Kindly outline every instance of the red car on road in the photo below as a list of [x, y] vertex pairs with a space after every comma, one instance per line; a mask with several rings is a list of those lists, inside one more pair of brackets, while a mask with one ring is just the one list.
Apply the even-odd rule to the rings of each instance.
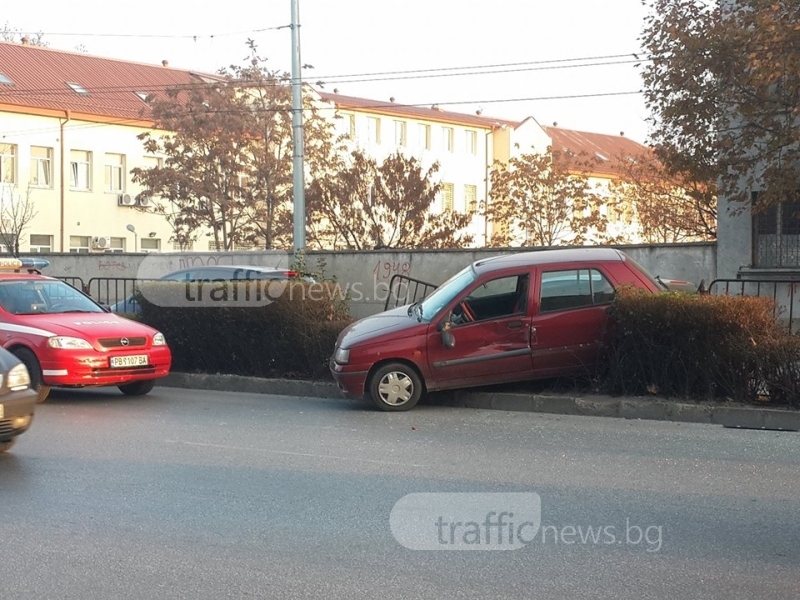
[[0, 263], [0, 332], [3, 347], [18, 357], [27, 368], [33, 389], [37, 390], [39, 403], [47, 398], [51, 387], [117, 386], [126, 395], [145, 395], [152, 389], [157, 379], [169, 375], [172, 359], [171, 352], [162, 334], [151, 327], [109, 312], [81, 291], [60, 280], [42, 275], [18, 259], [2, 259]]
[[480, 260], [460, 271], [419, 302], [358, 320], [339, 334], [330, 365], [331, 374], [346, 396], [369, 398], [385, 411], [410, 410], [426, 391], [459, 388], [575, 374], [601, 362], [603, 344], [608, 341], [607, 310], [618, 286], [629, 285], [654, 293], [672, 290], [694, 290], [692, 283], [655, 278], [623, 252], [610, 248], [588, 248], [523, 252]]

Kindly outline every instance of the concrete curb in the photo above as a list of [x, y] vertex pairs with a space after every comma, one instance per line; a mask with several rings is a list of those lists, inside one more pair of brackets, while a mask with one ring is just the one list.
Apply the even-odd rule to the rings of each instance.
[[[714, 424], [735, 428], [762, 429], [786, 431], [800, 431], [800, 411], [734, 404], [698, 403], [643, 397], [627, 397], [621, 398], [599, 395], [583, 395], [547, 393], [498, 392], [479, 389], [433, 393], [423, 402], [429, 405], [567, 415], [607, 417], [648, 420]], [[190, 389], [342, 399], [339, 389], [333, 382], [259, 378], [233, 375], [178, 373], [172, 373], [167, 377], [158, 381], [158, 386]]]

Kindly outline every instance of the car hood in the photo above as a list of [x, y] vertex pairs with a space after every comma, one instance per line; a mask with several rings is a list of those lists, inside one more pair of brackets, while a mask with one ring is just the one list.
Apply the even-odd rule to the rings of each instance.
[[90, 341], [110, 337], [129, 337], [152, 336], [156, 331], [152, 328], [132, 320], [121, 317], [111, 313], [101, 312], [103, 313], [68, 313], [27, 315], [17, 318], [16, 324], [35, 328], [59, 335], [79, 337]]
[[408, 314], [409, 306], [403, 306], [363, 318], [351, 324], [342, 331], [337, 342], [338, 346], [348, 348], [360, 343], [366, 342], [378, 337], [390, 336], [391, 334], [404, 335], [410, 330], [428, 326], [426, 322], [418, 322], [417, 318]]

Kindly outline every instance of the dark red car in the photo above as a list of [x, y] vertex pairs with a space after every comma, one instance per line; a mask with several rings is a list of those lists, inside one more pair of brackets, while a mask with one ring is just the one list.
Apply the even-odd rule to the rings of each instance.
[[693, 290], [692, 283], [657, 279], [621, 251], [609, 247], [525, 252], [479, 260], [456, 274], [421, 301], [358, 320], [340, 333], [330, 365], [331, 373], [345, 396], [370, 398], [384, 411], [410, 410], [426, 391], [468, 387], [575, 374], [600, 361], [603, 343], [607, 338], [607, 309], [619, 285], [632, 285], [656, 294], [673, 289]]

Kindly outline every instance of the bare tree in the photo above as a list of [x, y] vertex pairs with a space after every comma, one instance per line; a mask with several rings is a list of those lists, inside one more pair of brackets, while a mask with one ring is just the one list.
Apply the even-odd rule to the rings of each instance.
[[12, 28], [6, 20], [4, 25], [0, 30], [0, 40], [8, 42], [20, 42], [23, 38], [27, 38], [27, 43], [34, 46], [45, 47], [50, 45], [43, 40], [44, 33], [40, 32], [31, 35], [23, 33], [17, 28]]
[[523, 246], [547, 246], [581, 244], [606, 235], [607, 220], [600, 210], [600, 201], [585, 176], [575, 171], [574, 166], [552, 158], [552, 148], [546, 153], [533, 153], [511, 158], [507, 164], [496, 162], [491, 172], [492, 198], [487, 215], [495, 227], [491, 240], [491, 246], [506, 246], [518, 242], [519, 233], [524, 234]]
[[22, 236], [38, 213], [31, 198], [31, 190], [30, 185], [24, 194], [17, 192], [16, 186], [4, 184], [0, 188], [0, 242], [8, 248], [8, 252], [18, 258], [20, 254], [19, 243]]

